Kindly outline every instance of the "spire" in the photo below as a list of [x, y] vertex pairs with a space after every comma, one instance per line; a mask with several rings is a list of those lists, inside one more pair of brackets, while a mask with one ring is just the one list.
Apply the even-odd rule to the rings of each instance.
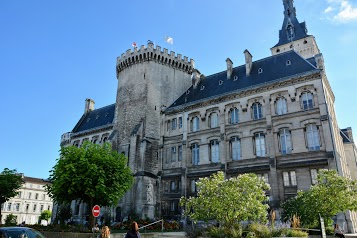
[[305, 22], [299, 23], [298, 19], [296, 17], [296, 10], [294, 6], [294, 0], [283, 0], [284, 12], [284, 21], [282, 27], [282, 28], [279, 32], [279, 42], [273, 47], [276, 47], [282, 45], [307, 37], [307, 31]]

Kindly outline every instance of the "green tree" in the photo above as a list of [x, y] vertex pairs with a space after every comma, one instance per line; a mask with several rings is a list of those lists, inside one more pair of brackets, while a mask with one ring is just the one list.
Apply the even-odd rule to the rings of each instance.
[[311, 186], [310, 190], [298, 193], [297, 196], [287, 201], [283, 204], [284, 212], [286, 218], [290, 218], [295, 214], [300, 217], [302, 226], [315, 226], [318, 224], [319, 214], [323, 217], [325, 221], [330, 221], [334, 215], [341, 212], [345, 212], [348, 210], [357, 210], [357, 183], [356, 181], [346, 177], [339, 176], [335, 170], [323, 170], [319, 171], [316, 185]]
[[64, 225], [66, 220], [69, 220], [72, 216], [72, 211], [69, 204], [62, 204], [64, 205], [60, 205], [58, 211], [57, 215], [56, 220], [60, 221], [60, 224], [63, 225]]
[[234, 178], [229, 179], [225, 179], [222, 171], [217, 173], [208, 178], [201, 178], [196, 184], [198, 190], [197, 197], [192, 197], [188, 198], [182, 197], [180, 201], [180, 205], [185, 207], [185, 215], [189, 216], [192, 220], [196, 222], [199, 220], [215, 220], [221, 223], [222, 226], [231, 227], [239, 221], [258, 221], [265, 222], [267, 218], [267, 213], [268, 205], [263, 203], [267, 200], [264, 190], [270, 189], [268, 185], [254, 174], [244, 174]]
[[[62, 147], [60, 151], [60, 159], [57, 159], [57, 163], [50, 172], [50, 179], [52, 183], [47, 186], [47, 190], [51, 198], [59, 204], [68, 203], [74, 200], [87, 203], [91, 209], [96, 204], [100, 206], [110, 206], [118, 202], [130, 188], [133, 182], [133, 178], [131, 170], [127, 165], [127, 160], [125, 156], [112, 150], [112, 146], [108, 143], [101, 145], [91, 143], [87, 141], [79, 148], [74, 146]], [[91, 213], [90, 217], [91, 225], [94, 226], [94, 218]]]
[[52, 215], [52, 212], [48, 210], [44, 210], [41, 214], [40, 216], [40, 220], [46, 220], [48, 222]]
[[13, 226], [17, 225], [17, 216], [16, 216], [11, 213], [10, 214], [6, 216], [5, 221], [5, 226]]
[[[7, 201], [18, 194], [18, 191], [21, 187], [24, 182], [21, 175], [18, 174], [16, 170], [11, 170], [7, 168], [5, 168], [0, 174], [0, 207]], [[0, 218], [1, 216], [1, 208], [0, 210]], [[1, 223], [1, 218], [0, 220], [0, 225]]]

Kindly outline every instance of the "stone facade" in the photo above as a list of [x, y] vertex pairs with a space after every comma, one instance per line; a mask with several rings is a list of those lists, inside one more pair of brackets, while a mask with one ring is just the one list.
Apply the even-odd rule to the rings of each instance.
[[[44, 210], [52, 211], [53, 205], [52, 199], [48, 196], [44, 186], [50, 182], [42, 179], [23, 176], [23, 179], [25, 182], [18, 192], [20, 193], [17, 196], [2, 204], [1, 210], [2, 212], [1, 222], [3, 225], [8, 214], [12, 214], [17, 216], [17, 224], [21, 224], [23, 221], [27, 224], [39, 224], [39, 218], [41, 214]], [[47, 221], [43, 221], [42, 225], [43, 224], [47, 224]]]
[[[92, 100], [87, 101], [85, 113], [75, 128], [84, 128], [80, 132], [73, 130], [70, 135], [65, 133], [63, 140], [73, 145], [75, 138], [80, 143], [84, 138], [102, 137], [101, 133], [106, 133], [115, 150], [127, 156], [135, 179], [134, 185], [116, 207], [116, 217], [124, 217], [134, 212], [143, 217], [162, 217], [180, 219], [181, 213], [178, 203], [181, 196], [195, 196], [197, 192], [195, 182], [200, 178], [208, 176], [218, 171], [224, 171], [227, 178], [248, 172], [255, 173], [271, 185], [271, 190], [267, 191], [270, 206], [279, 211], [280, 204], [288, 198], [296, 195], [297, 191], [309, 189], [316, 181], [317, 172], [321, 169], [335, 169], [342, 176], [356, 178], [356, 148], [353, 141], [351, 129], [339, 130], [334, 108], [335, 98], [324, 69], [324, 60], [313, 35], [307, 35], [306, 24], [298, 22], [292, 0], [284, 0], [284, 19], [282, 28], [279, 32], [279, 42], [271, 48], [272, 56], [255, 61], [248, 50], [244, 51], [245, 63], [235, 68], [230, 58], [226, 60], [227, 70], [207, 77], [194, 67], [194, 61], [163, 49], [150, 42], [145, 46], [128, 51], [117, 58], [116, 71], [118, 86], [115, 106], [112, 122], [98, 127], [81, 125], [88, 119], [87, 113], [95, 112]], [[341, 215], [337, 217], [338, 222], [347, 224], [348, 231], [355, 232], [357, 228], [356, 214], [347, 212], [346, 217]]]

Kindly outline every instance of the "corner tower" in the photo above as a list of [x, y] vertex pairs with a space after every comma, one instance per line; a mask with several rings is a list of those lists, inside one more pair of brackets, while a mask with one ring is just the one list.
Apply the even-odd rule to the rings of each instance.
[[272, 55], [276, 55], [287, 51], [294, 50], [306, 59], [314, 56], [320, 53], [319, 49], [316, 43], [314, 36], [307, 34], [307, 29], [305, 21], [300, 24], [296, 16], [296, 10], [294, 6], [294, 0], [283, 0], [284, 10], [284, 19], [282, 27], [279, 33], [279, 42], [275, 46], [271, 48]]
[[161, 123], [161, 109], [170, 105], [190, 87], [191, 83], [191, 74], [194, 68], [194, 61], [179, 54], [176, 56], [172, 50], [169, 54], [167, 48], [162, 51], [160, 46], [155, 46], [150, 40], [147, 46], [141, 46], [139, 49], [135, 47], [133, 51], [129, 49], [117, 59], [116, 72], [118, 83], [114, 124], [115, 135], [112, 139], [113, 145], [119, 153], [123, 153], [128, 157], [130, 166], [134, 174], [135, 182], [132, 188], [125, 196], [119, 205], [123, 217], [134, 211], [142, 217], [148, 217], [152, 218], [160, 212], [159, 207], [160, 202], [158, 198], [159, 188], [159, 177], [158, 173], [161, 169], [161, 164], [159, 157], [160, 136], [164, 126]]

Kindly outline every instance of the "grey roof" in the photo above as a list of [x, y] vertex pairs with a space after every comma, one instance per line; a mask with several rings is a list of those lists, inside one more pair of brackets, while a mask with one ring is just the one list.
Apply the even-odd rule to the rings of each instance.
[[[308, 61], [303, 58], [294, 51], [289, 51], [253, 62], [250, 76], [246, 76], [246, 71], [245, 64], [234, 68], [231, 79], [227, 79], [227, 74], [225, 70], [219, 73], [202, 78], [196, 89], [191, 86], [188, 91], [179, 97], [167, 110], [169, 111], [175, 107], [196, 102], [202, 100], [234, 92], [248, 89], [256, 86], [265, 84], [279, 80], [283, 80], [294, 75], [304, 74], [305, 73], [318, 70], [317, 68]], [[264, 71], [261, 73], [257, 73], [260, 68]], [[287, 64], [288, 59], [292, 63], [288, 66]], [[235, 76], [239, 76], [237, 80], [233, 80]], [[220, 80], [222, 84], [219, 85]]]
[[83, 115], [76, 125], [72, 131], [72, 133], [76, 133], [85, 131], [111, 124], [113, 123], [115, 108], [115, 104], [111, 104], [111, 105], [106, 106], [89, 112], [84, 114]]

